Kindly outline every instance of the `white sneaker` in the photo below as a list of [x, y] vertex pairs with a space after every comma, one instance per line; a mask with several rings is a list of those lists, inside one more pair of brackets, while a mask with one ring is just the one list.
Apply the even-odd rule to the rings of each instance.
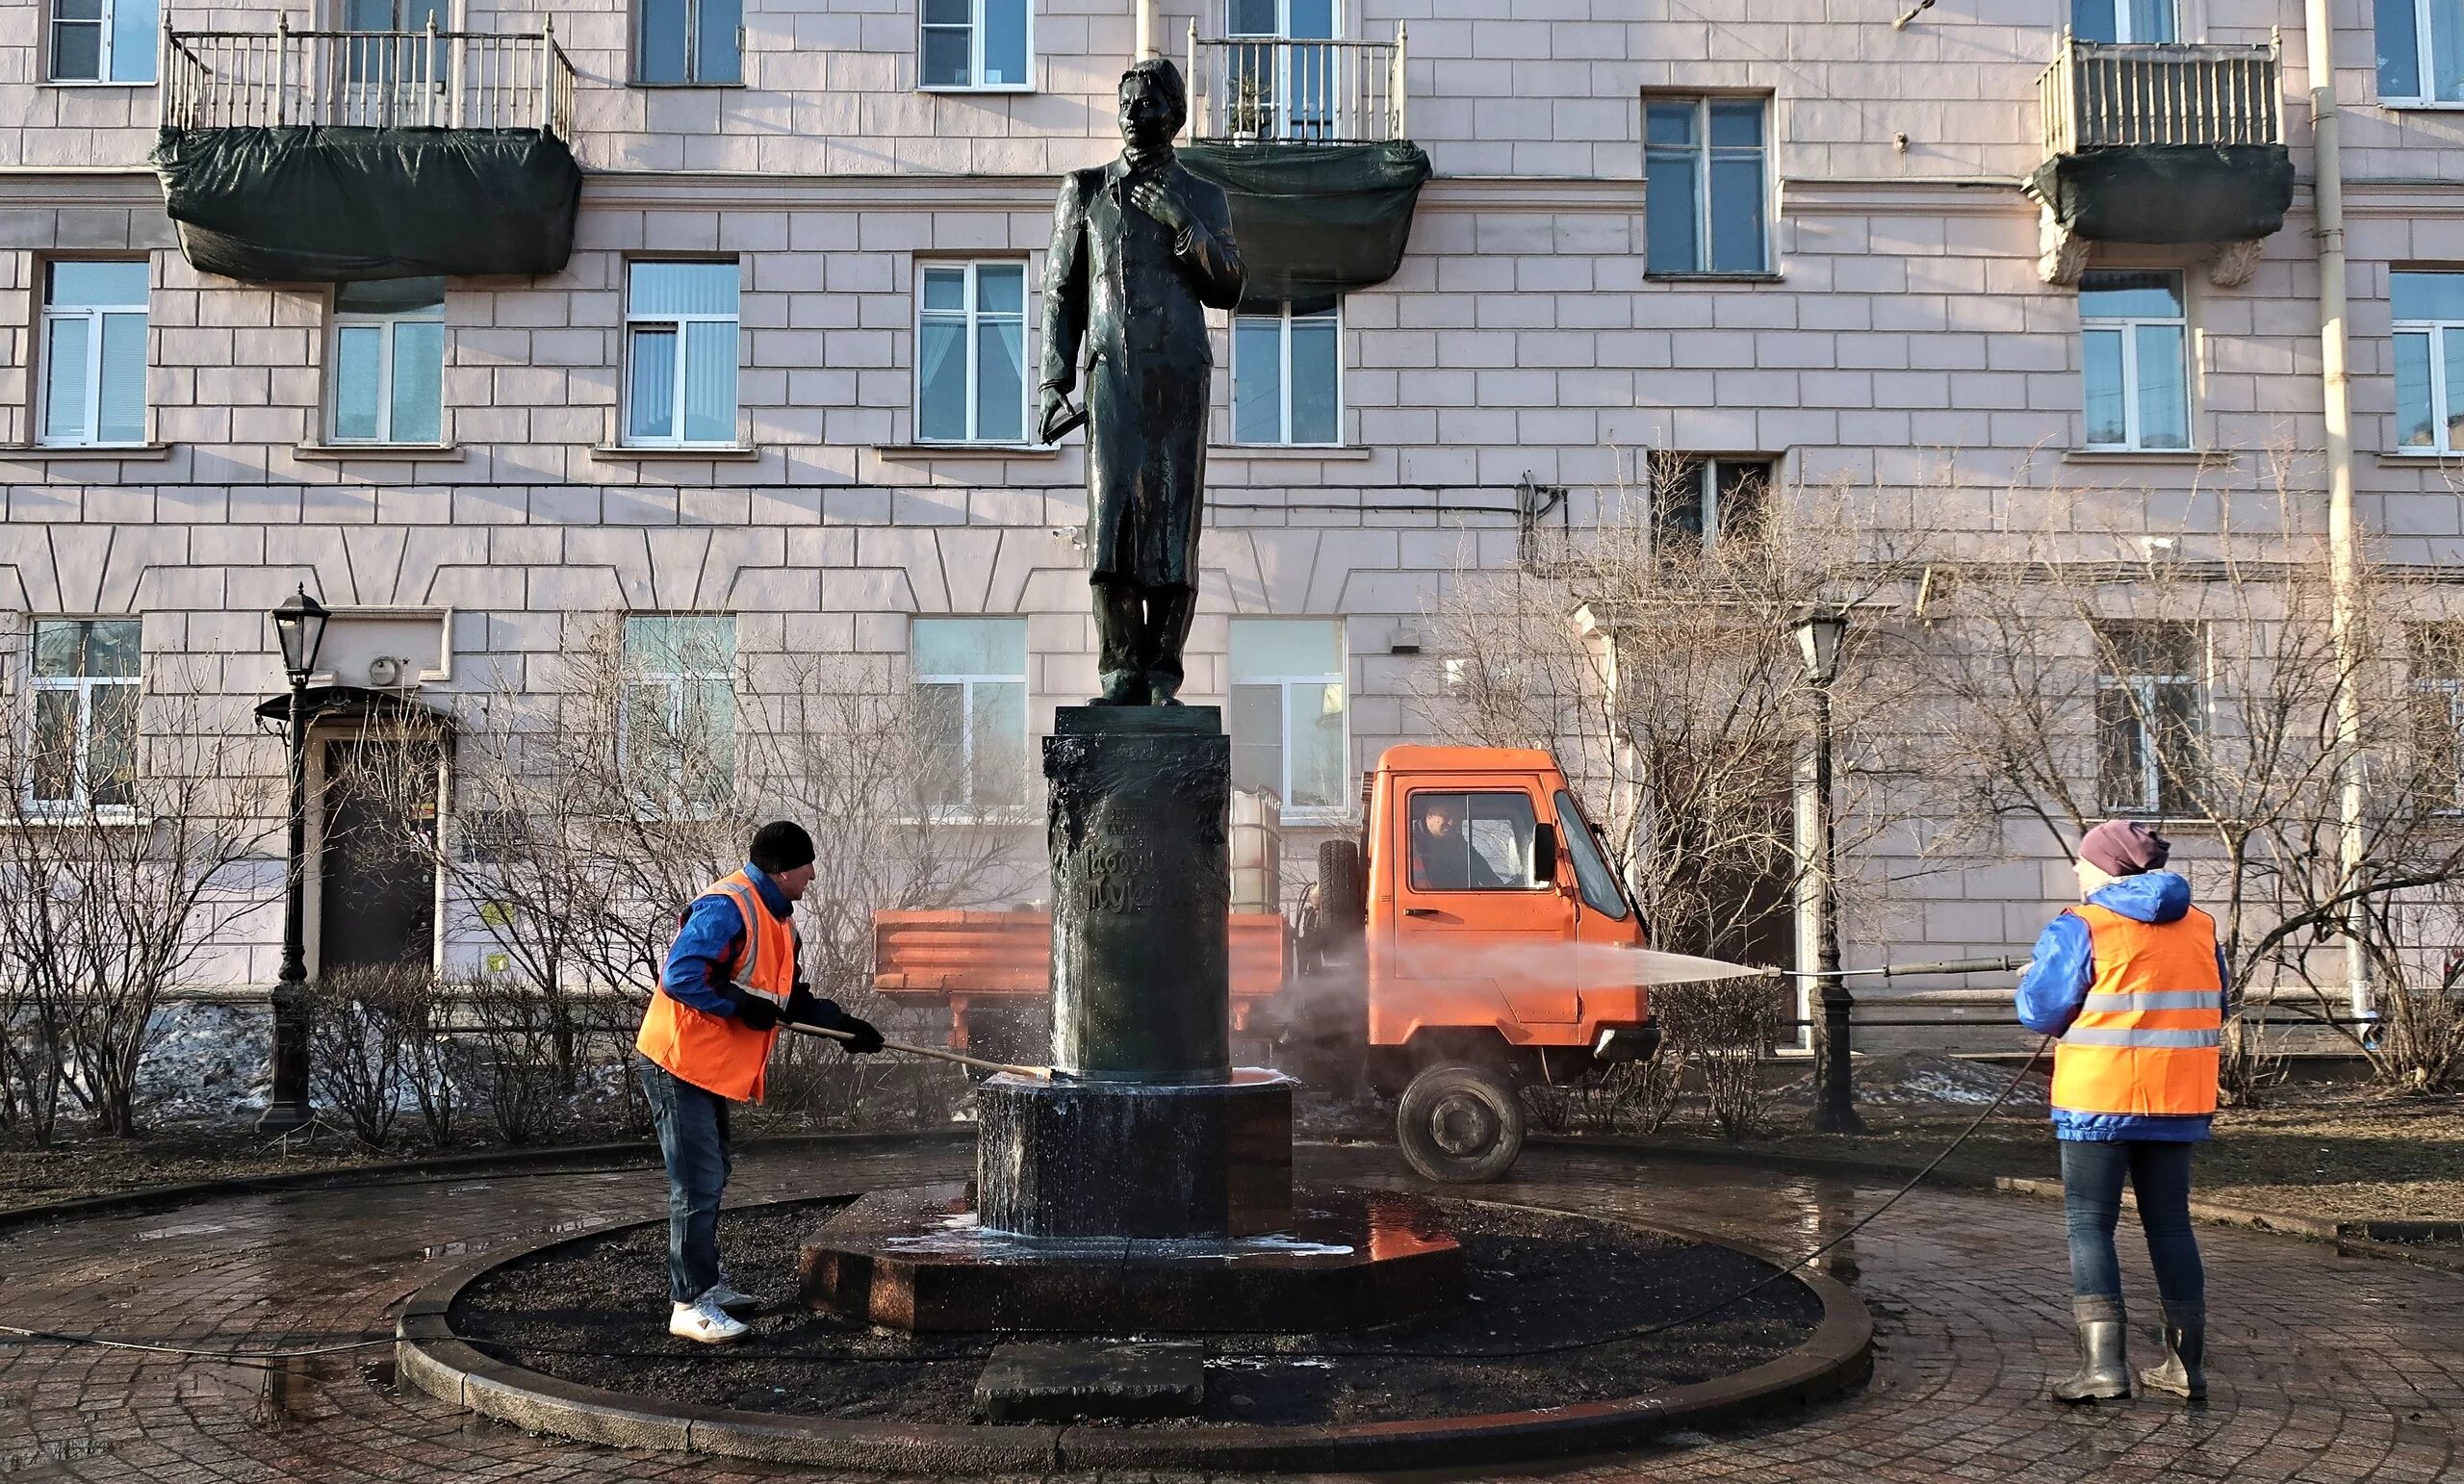
[[749, 1326], [733, 1318], [706, 1294], [692, 1303], [677, 1303], [673, 1305], [669, 1329], [670, 1335], [706, 1344], [725, 1344], [740, 1340], [750, 1333]]
[[726, 1276], [722, 1275], [718, 1282], [701, 1295], [698, 1301], [710, 1303], [731, 1314], [740, 1310], [758, 1310], [763, 1302], [759, 1298], [737, 1290]]

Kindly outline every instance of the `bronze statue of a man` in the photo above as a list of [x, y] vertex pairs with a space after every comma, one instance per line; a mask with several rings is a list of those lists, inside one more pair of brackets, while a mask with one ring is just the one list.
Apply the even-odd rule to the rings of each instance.
[[1090, 364], [1087, 392], [1090, 569], [1100, 651], [1101, 704], [1174, 704], [1184, 676], [1182, 651], [1195, 605], [1212, 363], [1204, 308], [1232, 309], [1241, 299], [1245, 277], [1223, 192], [1179, 166], [1171, 142], [1188, 117], [1186, 85], [1170, 61], [1149, 59], [1124, 72], [1118, 90], [1123, 154], [1108, 166], [1071, 172], [1061, 188], [1045, 272], [1040, 428], [1046, 442], [1066, 431], [1075, 415], [1068, 405], [1084, 344]]

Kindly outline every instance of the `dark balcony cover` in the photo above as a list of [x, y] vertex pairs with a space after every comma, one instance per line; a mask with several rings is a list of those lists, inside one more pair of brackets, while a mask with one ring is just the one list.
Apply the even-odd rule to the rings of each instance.
[[2156, 243], [2218, 243], [2264, 238], [2280, 230], [2293, 194], [2294, 169], [2284, 145], [2224, 144], [2220, 145], [2132, 145], [2100, 147], [2054, 158], [2030, 176], [2028, 188], [2074, 235], [2088, 240]]
[[1288, 302], [1301, 311], [1327, 308], [1346, 292], [1382, 282], [1394, 275], [1405, 248], [1420, 189], [1431, 173], [1428, 158], [1414, 142], [1400, 141], [1355, 144], [1283, 142], [1188, 144], [1178, 151], [1188, 169], [1226, 191], [1235, 233], [1246, 270], [1244, 310], [1269, 311]]
[[561, 270], [570, 255], [582, 173], [563, 141], [540, 131], [300, 126], [162, 130], [153, 158], [186, 257], [201, 270], [257, 282], [337, 282], [447, 275], [535, 275]]

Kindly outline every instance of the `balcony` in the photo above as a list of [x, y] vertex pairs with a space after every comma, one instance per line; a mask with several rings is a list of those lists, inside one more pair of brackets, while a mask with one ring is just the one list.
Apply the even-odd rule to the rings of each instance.
[[559, 270], [569, 255], [581, 173], [570, 150], [576, 76], [549, 23], [537, 32], [360, 31], [165, 32], [156, 166], [185, 255], [203, 270], [259, 282], [321, 282], [468, 274], [538, 274]]
[[2043, 163], [2028, 177], [2027, 188], [2044, 209], [2042, 275], [2048, 282], [2074, 283], [2094, 242], [2218, 245], [2209, 275], [2226, 286], [2247, 279], [2260, 241], [2280, 229], [2292, 194], [2293, 169], [2283, 137], [2279, 46], [2086, 42], [2066, 35], [2061, 50], [2038, 80]]
[[1179, 152], [1188, 168], [1225, 190], [1248, 275], [1243, 307], [1262, 311], [1326, 308], [1348, 292], [1392, 278], [1405, 249], [1420, 189], [1430, 173], [1427, 157], [1408, 137], [1405, 76], [1407, 36], [1399, 23], [1391, 41], [1236, 37], [1200, 38], [1193, 23], [1187, 35], [1184, 67], [1192, 90], [1188, 140]]

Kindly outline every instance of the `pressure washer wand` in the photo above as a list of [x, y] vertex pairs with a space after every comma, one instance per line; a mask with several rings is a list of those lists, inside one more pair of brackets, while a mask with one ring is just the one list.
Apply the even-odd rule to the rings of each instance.
[[[1969, 959], [1930, 961], [1863, 968], [1848, 968], [1835, 971], [1839, 977], [1863, 976], [1898, 977], [1903, 976], [2013, 971], [2026, 968], [2032, 960], [2019, 955]], [[1819, 971], [1773, 970], [1782, 977], [1807, 979], [1826, 977]]]
[[[884, 1049], [947, 1062], [994, 1073], [1003, 1073], [1038, 1080], [1050, 1081], [1051, 1068], [1005, 1063], [985, 1060], [947, 1050], [884, 1039]], [[782, 1026], [801, 1034], [847, 1041], [855, 1039], [854, 1033], [808, 1025], [800, 1022], [782, 1020]]]

